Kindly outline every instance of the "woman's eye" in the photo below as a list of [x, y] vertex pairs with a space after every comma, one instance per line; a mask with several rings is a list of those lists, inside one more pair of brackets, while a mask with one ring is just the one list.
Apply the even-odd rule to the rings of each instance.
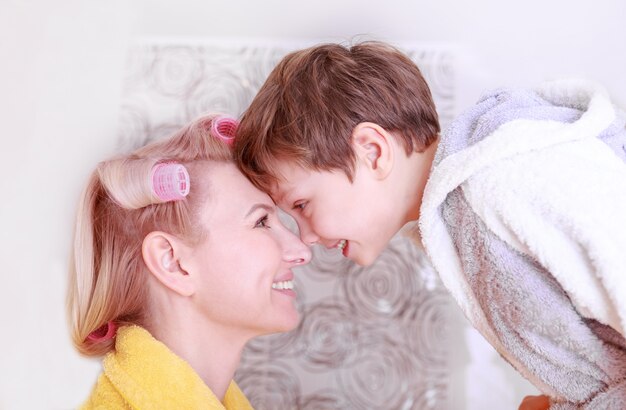
[[268, 228], [268, 215], [265, 215], [258, 220], [257, 221], [255, 225], [255, 228]]

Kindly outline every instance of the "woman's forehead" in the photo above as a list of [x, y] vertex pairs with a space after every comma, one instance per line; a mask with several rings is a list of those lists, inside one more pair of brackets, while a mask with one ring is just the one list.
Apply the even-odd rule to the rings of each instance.
[[273, 205], [273, 202], [269, 196], [255, 187], [237, 168], [233, 163], [221, 163], [208, 169], [206, 175], [200, 183], [204, 185], [204, 189], [208, 191], [204, 206], [204, 211], [223, 217], [231, 216], [239, 218], [246, 214], [251, 207], [258, 203]]

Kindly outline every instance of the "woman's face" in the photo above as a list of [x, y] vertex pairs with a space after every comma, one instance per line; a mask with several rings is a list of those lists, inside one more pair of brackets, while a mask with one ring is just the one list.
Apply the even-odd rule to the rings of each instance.
[[207, 167], [203, 190], [207, 197], [200, 209], [199, 219], [204, 228], [205, 238], [193, 248], [190, 262], [193, 266], [184, 267], [199, 272], [199, 286], [194, 296], [196, 305], [206, 317], [220, 325], [252, 335], [257, 335], [291, 330], [298, 324], [299, 318], [294, 304], [296, 295], [294, 289], [292, 267], [309, 263], [311, 256], [309, 248], [300, 241], [298, 237], [282, 225], [278, 218], [277, 209], [269, 196], [254, 187], [239, 171], [233, 163], [219, 163]]

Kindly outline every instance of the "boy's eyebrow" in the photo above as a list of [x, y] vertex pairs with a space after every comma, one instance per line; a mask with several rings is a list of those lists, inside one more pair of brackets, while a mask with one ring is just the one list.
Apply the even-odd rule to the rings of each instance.
[[263, 209], [267, 211], [268, 213], [272, 213], [276, 212], [274, 206], [270, 206], [266, 204], [260, 203], [258, 203], [253, 205], [245, 216], [246, 218], [252, 214], [252, 213], [258, 209]]
[[278, 203], [282, 202], [286, 198], [292, 193], [293, 189], [294, 188], [289, 188], [291, 189], [284, 190], [280, 190], [278, 194], [274, 196], [275, 198], [275, 202]]

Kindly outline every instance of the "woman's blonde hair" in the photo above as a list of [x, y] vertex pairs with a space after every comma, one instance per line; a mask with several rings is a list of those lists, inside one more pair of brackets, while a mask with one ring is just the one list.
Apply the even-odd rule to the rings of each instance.
[[[231, 150], [225, 142], [212, 136], [210, 132], [214, 116], [204, 116], [185, 127], [169, 138], [151, 143], [130, 154], [101, 162], [92, 174], [79, 202], [69, 272], [67, 305], [71, 335], [74, 345], [81, 354], [89, 356], [101, 356], [114, 347], [114, 339], [91, 339], [89, 335], [112, 321], [118, 325], [132, 324], [145, 325], [147, 300], [146, 271], [141, 250], [144, 237], [150, 232], [157, 230], [166, 232], [192, 242], [204, 235], [196, 223], [198, 206], [207, 198], [208, 193], [199, 191], [202, 170], [206, 172], [206, 168], [196, 166], [203, 161], [232, 161]], [[150, 175], [154, 164], [168, 161], [176, 162], [185, 166], [189, 172], [191, 189], [189, 195], [180, 201], [162, 202], [153, 194]]]

